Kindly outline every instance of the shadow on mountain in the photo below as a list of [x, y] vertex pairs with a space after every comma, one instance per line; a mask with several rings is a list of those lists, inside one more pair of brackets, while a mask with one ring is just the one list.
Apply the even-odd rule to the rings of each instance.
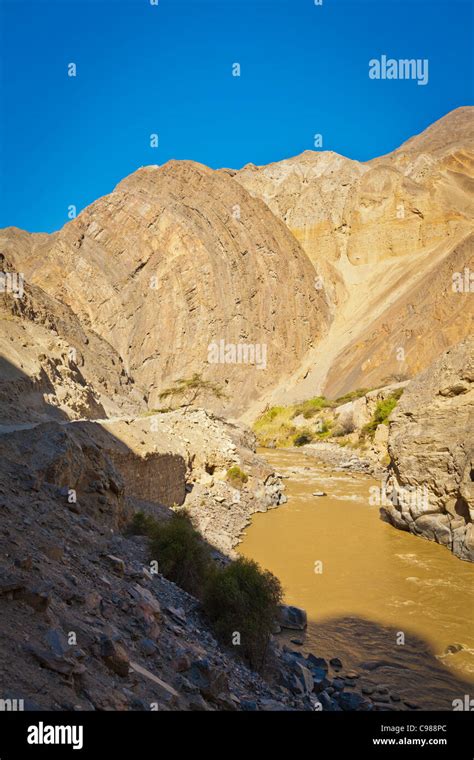
[[[40, 398], [42, 393], [54, 392], [54, 387], [43, 386], [40, 391], [26, 374], [4, 359], [0, 359], [0, 396], [2, 418], [14, 429], [0, 433], [0, 506], [4, 523], [10, 526], [4, 540], [7, 573], [15, 570], [14, 561], [25, 561], [17, 556], [18, 538], [27, 539], [30, 550], [35, 558], [44, 554], [46, 544], [47, 557], [55, 557], [56, 546], [74, 544], [74, 530], [84, 531], [77, 555], [77, 567], [81, 567], [81, 557], [93, 553], [97, 535], [116, 535], [117, 540], [136, 510], [141, 509], [160, 519], [169, 518], [172, 504], [183, 504], [186, 496], [186, 463], [180, 455], [157, 452], [141, 456], [107, 429], [93, 421], [70, 422], [64, 413]], [[397, 645], [402, 632], [359, 617], [340, 617], [324, 621], [310, 622], [305, 638], [304, 649], [326, 659], [340, 657], [343, 662], [343, 673], [354, 669], [361, 677], [355, 681], [370, 687], [385, 687], [404, 702], [426, 709], [452, 710], [454, 699], [463, 700], [473, 686], [448, 668], [450, 663], [461, 662], [466, 653], [453, 642], [453, 653], [447, 654], [443, 664], [425, 641], [405, 631], [405, 644]], [[50, 561], [43, 560], [43, 580], [61, 583], [50, 569]], [[27, 638], [36, 636], [34, 618], [27, 618], [22, 632]], [[76, 581], [80, 587], [90, 585], [91, 580], [76, 569]], [[36, 407], [28, 412], [27, 402], [33, 392]], [[207, 542], [214, 555], [226, 559], [211, 543]], [[294, 632], [281, 634], [281, 640], [288, 640], [295, 637]], [[0, 652], [0, 659], [13, 656], [13, 652]]]
[[45, 399], [48, 394], [55, 395], [55, 388], [44, 372], [37, 382], [4, 357], [0, 357], [0, 450], [6, 467], [9, 462], [9, 476], [36, 488], [47, 487], [62, 499], [75, 498], [80, 501], [86, 512], [102, 521], [109, 514], [105, 522], [115, 528], [120, 528], [134, 511], [134, 502], [159, 518], [165, 516], [169, 507], [182, 504], [186, 494], [186, 467], [183, 457], [176, 454], [156, 452], [141, 456], [109, 430], [92, 420], [72, 420], [59, 408]]
[[10, 429], [36, 423], [43, 420], [59, 421], [68, 419], [65, 412], [45, 400], [45, 395], [55, 394], [55, 388], [44, 371], [38, 381], [30, 377], [21, 369], [0, 355], [0, 433], [4, 426]]

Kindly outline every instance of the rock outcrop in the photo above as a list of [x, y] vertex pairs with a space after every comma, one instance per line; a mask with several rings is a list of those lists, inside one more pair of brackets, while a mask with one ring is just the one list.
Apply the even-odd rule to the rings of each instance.
[[[135, 388], [132, 378], [126, 372], [121, 357], [107, 341], [81, 322], [71, 308], [59, 300], [49, 295], [41, 288], [24, 281], [21, 295], [4, 290], [0, 295], [0, 317], [2, 325], [0, 336], [0, 426], [54, 419], [91, 419], [110, 415], [136, 412], [144, 406], [143, 397]], [[0, 254], [0, 270], [9, 273], [17, 271], [12, 261]], [[22, 250], [26, 244], [23, 234], [14, 237]]]
[[[200, 409], [185, 412], [172, 412], [125, 420], [105, 421], [93, 426], [92, 438], [108, 456], [124, 478], [130, 494], [143, 501], [142, 508], [154, 515], [157, 503], [170, 507], [184, 506], [191, 515], [196, 526], [209, 543], [228, 556], [234, 556], [233, 550], [253, 513], [266, 511], [286, 501], [283, 483], [267, 463], [255, 453], [256, 445], [255, 437], [246, 428], [226, 421]], [[230, 478], [231, 467], [242, 473], [242, 480]], [[88, 423], [87, 428], [90, 435], [92, 426]]]
[[390, 420], [388, 448], [391, 459], [387, 487], [388, 504], [382, 508], [382, 515], [395, 526], [444, 545], [462, 559], [474, 561], [474, 340], [470, 338], [449, 350], [431, 367], [421, 374], [408, 385]]

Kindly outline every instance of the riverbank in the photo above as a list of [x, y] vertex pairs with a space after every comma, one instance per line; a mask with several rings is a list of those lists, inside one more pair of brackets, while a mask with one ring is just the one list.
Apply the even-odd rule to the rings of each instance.
[[342, 447], [335, 443], [322, 441], [317, 443], [311, 444], [299, 448], [293, 447], [286, 450], [299, 454], [302, 458], [307, 458], [319, 463], [323, 464], [337, 471], [343, 471], [364, 474], [376, 478], [380, 480], [386, 476], [387, 470], [381, 463], [371, 458], [367, 457], [364, 451], [360, 449], [353, 449]]
[[[298, 640], [301, 651], [329, 661], [338, 657], [344, 665], [339, 674], [331, 673], [338, 687], [344, 685], [342, 693], [377, 694], [380, 687], [390, 709], [412, 709], [414, 704], [424, 709], [451, 710], [453, 700], [471, 692], [474, 679], [474, 639], [471, 622], [474, 605], [474, 568], [467, 563], [461, 563], [444, 548], [393, 528], [380, 519], [378, 506], [370, 504], [371, 487], [380, 488], [380, 482], [350, 470], [334, 469], [318, 461], [313, 453], [307, 457], [304, 449], [267, 450], [265, 455], [278, 473], [284, 476], [289, 503], [268, 514], [254, 516], [239, 548], [239, 553], [256, 560], [280, 578], [284, 588], [286, 602], [307, 609], [308, 631], [295, 637], [284, 633], [279, 635], [281, 642], [293, 646], [291, 638]], [[348, 673], [358, 673], [358, 678], [349, 678]], [[323, 492], [327, 496], [312, 496]]]
[[[291, 664], [279, 661], [276, 681], [267, 681], [244, 663], [237, 650], [219, 643], [197, 600], [161, 574], [159, 564], [150, 562], [147, 538], [128, 534], [129, 519], [136, 511], [146, 509], [161, 521], [171, 518], [170, 506], [149, 500], [153, 493], [184, 501], [186, 493], [185, 460], [178, 452], [163, 449], [152, 456], [141, 456], [135, 440], [145, 441], [140, 421], [134, 427], [123, 420], [111, 430], [91, 423], [78, 423], [73, 426], [50, 423], [0, 436], [0, 458], [2, 531], [0, 537], [0, 670], [3, 684], [0, 699], [23, 699], [26, 710], [111, 710], [168, 711], [313, 710], [310, 689], [291, 691], [283, 688], [279, 681], [291, 679]], [[119, 438], [123, 426], [132, 427], [126, 448]], [[211, 450], [198, 455], [211, 462]]]
[[[464, 680], [449, 681], [421, 638], [412, 637], [411, 625], [406, 626], [407, 641], [395, 656], [386, 638], [400, 632], [398, 613], [392, 626], [380, 623], [378, 612], [389, 599], [400, 612], [412, 602], [418, 614], [421, 594], [443, 592], [443, 578], [426, 565], [426, 577], [413, 576], [394, 601], [389, 586], [401, 582], [390, 563], [414, 561], [407, 548], [396, 553], [390, 544], [414, 539], [379, 521], [376, 508], [368, 515], [355, 509], [366, 503], [370, 479], [363, 458], [327, 442], [288, 450], [255, 451], [255, 437], [245, 429], [199, 410], [95, 422], [50, 423], [1, 435], [4, 491], [4, 564], [1, 570], [0, 599], [8, 626], [0, 629], [8, 655], [0, 665], [16, 696], [44, 709], [152, 709], [152, 703], [164, 710], [408, 710], [423, 706], [446, 709], [446, 697], [470, 688]], [[187, 508], [200, 531], [218, 555], [234, 556], [234, 547], [250, 522], [240, 552], [258, 524], [264, 529], [253, 557], [283, 581], [288, 603], [308, 610], [308, 626], [296, 632], [279, 632], [270, 644], [264, 678], [250, 670], [230, 647], [219, 646], [196, 600], [147, 565], [146, 547], [141, 539], [122, 534], [137, 509], [165, 521], [178, 509]], [[447, 599], [419, 608], [432, 627], [438, 614], [461, 620], [464, 607], [449, 606], [457, 592], [449, 585]], [[469, 657], [474, 645], [453, 634], [440, 658], [458, 662]], [[354, 616], [354, 595], [371, 587], [379, 596]], [[309, 590], [315, 578], [334, 578], [329, 594], [316, 587], [307, 600], [298, 585]], [[404, 678], [420, 670], [414, 695]], [[327, 615], [327, 599], [338, 602], [337, 614]], [[463, 604], [473, 583], [462, 579]], [[429, 701], [422, 690], [429, 686], [436, 698]], [[66, 637], [70, 630], [78, 635], [72, 646]], [[300, 485], [305, 497], [297, 504], [295, 500]], [[320, 522], [306, 524], [306, 512]], [[261, 554], [270, 541], [272, 556]], [[282, 533], [271, 531], [282, 519]], [[420, 667], [420, 653], [427, 658]]]

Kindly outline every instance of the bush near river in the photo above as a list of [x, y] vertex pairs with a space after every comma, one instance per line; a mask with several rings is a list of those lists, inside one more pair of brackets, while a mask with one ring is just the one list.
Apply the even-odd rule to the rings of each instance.
[[255, 422], [253, 426], [259, 445], [264, 447], [279, 448], [295, 446], [299, 447], [322, 440], [329, 440], [342, 446], [362, 447], [369, 445], [379, 424], [388, 424], [388, 419], [403, 392], [403, 388], [396, 388], [386, 397], [377, 402], [371, 418], [363, 427], [356, 429], [351, 413], [342, 413], [341, 407], [367, 395], [374, 389], [361, 388], [346, 394], [335, 400], [329, 400], [321, 395], [293, 405], [272, 407], [266, 410]]
[[150, 560], [156, 560], [161, 573], [201, 601], [204, 613], [209, 620], [219, 640], [227, 646], [235, 646], [235, 652], [239, 654], [257, 671], [263, 668], [267, 649], [282, 598], [282, 590], [279, 580], [268, 571], [262, 570], [256, 562], [241, 557], [223, 567], [218, 566], [212, 558], [211, 549], [202, 539], [185, 510], [174, 513], [168, 522], [159, 522], [141, 512], [135, 514], [130, 527], [130, 533], [149, 536]]

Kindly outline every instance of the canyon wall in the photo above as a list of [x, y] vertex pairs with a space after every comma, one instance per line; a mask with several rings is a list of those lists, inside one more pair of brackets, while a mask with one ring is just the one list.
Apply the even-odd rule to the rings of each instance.
[[391, 461], [387, 483], [387, 496], [392, 503], [382, 509], [383, 516], [397, 527], [437, 542], [449, 548], [454, 554], [462, 559], [474, 561], [474, 340], [470, 338], [450, 349], [431, 367], [422, 373], [406, 387], [403, 395], [391, 418], [388, 445]]

